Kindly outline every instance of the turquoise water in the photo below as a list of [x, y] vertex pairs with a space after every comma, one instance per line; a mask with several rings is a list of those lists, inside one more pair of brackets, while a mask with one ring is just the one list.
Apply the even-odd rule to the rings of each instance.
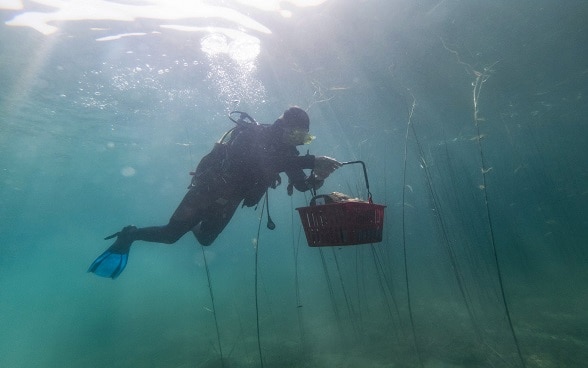
[[[230, 1], [206, 4], [167, 1], [71, 3], [0, 1], [0, 354], [0, 367], [583, 367], [588, 359], [587, 229], [588, 185], [586, 98], [588, 91], [586, 3], [541, 1], [325, 1], [274, 2]], [[386, 205], [384, 241], [374, 245], [322, 248], [307, 247], [295, 207], [306, 206], [311, 196], [300, 193], [288, 198], [284, 184], [269, 193], [270, 212], [277, 230], [267, 230], [261, 207], [240, 209], [216, 242], [203, 250], [189, 233], [173, 246], [135, 243], [125, 272], [115, 281], [86, 273], [89, 264], [111, 243], [102, 239], [128, 225], [164, 225], [186, 191], [190, 172], [232, 123], [225, 117], [232, 108], [247, 111], [261, 122], [270, 123], [292, 104], [308, 109], [315, 141], [303, 149], [315, 154], [366, 162], [374, 201]], [[347, 165], [331, 176], [320, 192], [338, 191], [366, 198], [361, 168]]]

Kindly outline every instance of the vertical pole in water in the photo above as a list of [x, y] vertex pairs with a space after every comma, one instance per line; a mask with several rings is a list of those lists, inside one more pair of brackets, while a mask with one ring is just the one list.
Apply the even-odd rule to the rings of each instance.
[[[261, 344], [260, 333], [260, 326], [259, 307], [258, 284], [259, 264], [258, 266], [259, 252], [259, 241], [261, 225], [264, 209], [265, 206], [262, 206], [261, 214], [258, 226], [257, 235], [255, 245], [255, 271], [254, 288], [255, 302], [256, 320], [257, 340], [258, 350], [260, 362], [260, 367], [263, 368], [264, 364]], [[267, 195], [265, 200], [267, 203]]]
[[217, 336], [217, 340], [219, 348], [221, 362], [221, 366], [224, 368], [224, 360], [221, 341], [220, 337], [220, 333], [217, 316], [215, 304], [213, 291], [211, 282], [210, 273], [206, 257], [203, 246], [201, 247], [204, 260], [205, 267], [207, 278], [212, 307], [213, 314], [215, 325]]
[[508, 323], [518, 355], [522, 367], [525, 368], [526, 366], [514, 328], [504, 290], [503, 280], [496, 247], [491, 214], [489, 206], [486, 183], [486, 175], [492, 168], [486, 168], [486, 162], [481, 142], [482, 136], [480, 130], [479, 123], [485, 120], [478, 116], [478, 112], [479, 98], [483, 84], [487, 81], [490, 75], [491, 69], [498, 61], [488, 67], [484, 68], [482, 72], [475, 70], [470, 64], [466, 63], [461, 60], [458, 52], [448, 47], [442, 39], [441, 40], [444, 48], [455, 56], [458, 63], [464, 66], [467, 72], [473, 74], [476, 78], [472, 84], [473, 106], [473, 120], [476, 127], [477, 135], [476, 139], [478, 147], [482, 167], [481, 169], [483, 182], [481, 188], [483, 192], [486, 212], [490, 236], [490, 240], [493, 252], [495, 265], [503, 304]]
[[406, 206], [405, 201], [406, 185], [407, 155], [408, 137], [412, 121], [413, 112], [416, 106], [416, 101], [413, 95], [413, 102], [409, 113], [405, 137], [405, 141], [403, 165], [403, 177], [402, 181], [403, 185], [402, 192], [402, 234], [403, 252], [405, 276], [407, 299], [407, 304], [414, 345], [420, 367], [424, 367], [421, 356], [417, 340], [412, 309], [412, 304], [410, 291], [409, 278], [407, 255], [406, 238], [406, 231], [405, 210]]
[[483, 85], [489, 77], [491, 69], [495, 63], [489, 67], [485, 68], [483, 72], [479, 72], [472, 69], [476, 78], [473, 87], [474, 122], [476, 126], [477, 134], [476, 140], [478, 146], [481, 164], [482, 182], [481, 188], [483, 193], [490, 238], [499, 285], [504, 308], [508, 323], [522, 368], [526, 368], [526, 364], [521, 351], [519, 342], [512, 322], [511, 315], [505, 294], [501, 268], [500, 267], [493, 228], [493, 224], [488, 200], [486, 175], [491, 169], [486, 167], [486, 161], [483, 150], [481, 141], [483, 137], [481, 134], [479, 123], [484, 120], [478, 116], [478, 108], [479, 96]]
[[321, 259], [323, 269], [325, 276], [325, 278], [329, 292], [329, 294], [333, 308], [333, 310], [337, 324], [339, 330], [342, 338], [344, 336], [344, 332], [341, 321], [336, 299], [334, 293], [332, 282], [330, 278], [323, 250], [320, 246], [319, 248], [319, 252]]
[[[302, 302], [300, 292], [300, 288], [298, 262], [300, 239], [300, 231], [296, 241], [293, 232], [292, 235], [292, 244], [294, 265], [295, 291], [298, 324], [299, 328], [300, 338], [302, 346], [302, 350], [306, 356], [307, 351], [306, 336], [305, 330], [303, 322], [302, 309]], [[291, 212], [291, 229], [295, 229], [294, 221], [293, 200], [290, 196]]]

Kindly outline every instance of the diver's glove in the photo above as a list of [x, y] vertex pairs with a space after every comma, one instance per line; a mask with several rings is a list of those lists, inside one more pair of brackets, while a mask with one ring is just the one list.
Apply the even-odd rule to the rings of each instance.
[[316, 156], [315, 159], [313, 172], [317, 180], [324, 180], [333, 172], [337, 169], [343, 165], [335, 159], [325, 156]]

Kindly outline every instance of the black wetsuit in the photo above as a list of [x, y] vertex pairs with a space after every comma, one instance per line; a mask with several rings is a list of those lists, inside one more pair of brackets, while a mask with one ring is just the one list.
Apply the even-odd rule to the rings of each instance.
[[300, 156], [296, 147], [283, 143], [281, 139], [281, 129], [274, 126], [252, 125], [236, 126], [227, 137], [216, 144], [211, 152], [202, 159], [198, 165], [187, 193], [166, 226], [140, 228], [129, 234], [133, 239], [171, 244], [175, 242], [191, 229], [201, 245], [210, 245], [227, 225], [240, 203], [244, 206], [251, 207], [258, 203], [268, 188], [275, 188], [280, 182], [280, 173], [285, 172], [289, 179], [289, 193], [293, 187], [300, 191], [304, 191], [322, 186], [323, 182], [305, 174], [303, 169], [313, 169], [315, 156], [311, 155]]

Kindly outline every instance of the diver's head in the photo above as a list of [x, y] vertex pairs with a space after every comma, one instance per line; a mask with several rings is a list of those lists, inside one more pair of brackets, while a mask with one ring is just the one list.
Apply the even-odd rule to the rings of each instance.
[[315, 138], [309, 134], [309, 128], [310, 120], [308, 114], [302, 109], [296, 106], [287, 109], [278, 119], [274, 124], [274, 126], [279, 127], [282, 133], [282, 139], [286, 144], [297, 145], [308, 144]]
[[287, 109], [280, 118], [283, 120], [285, 126], [293, 128], [304, 129], [308, 132], [309, 128], [310, 120], [308, 115], [302, 108], [295, 106]]

